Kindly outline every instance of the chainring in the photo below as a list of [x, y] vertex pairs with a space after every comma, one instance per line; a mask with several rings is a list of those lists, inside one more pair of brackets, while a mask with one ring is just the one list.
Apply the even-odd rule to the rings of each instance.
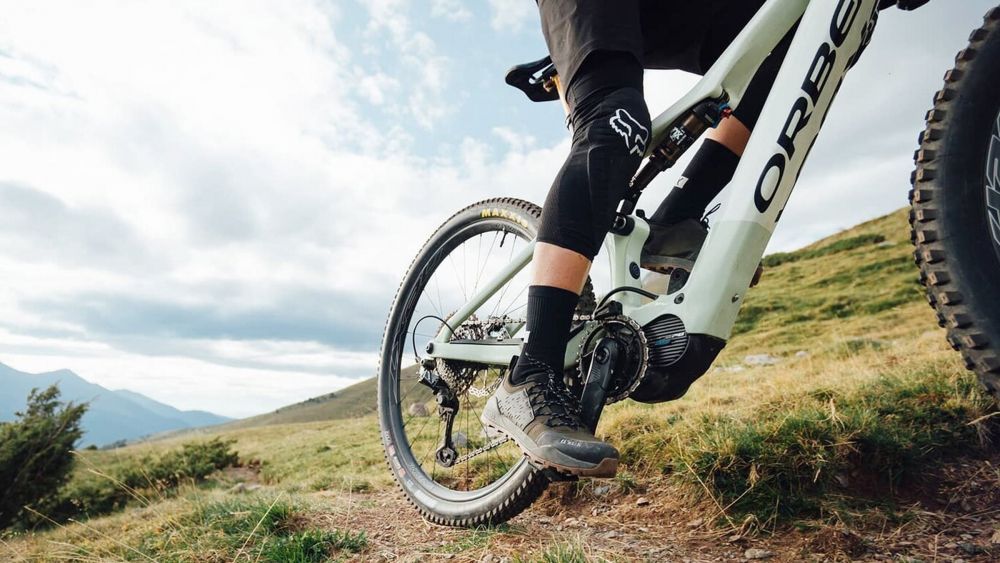
[[597, 318], [595, 324], [581, 341], [577, 356], [577, 368], [574, 373], [569, 373], [572, 389], [580, 394], [586, 381], [594, 349], [600, 337], [609, 336], [617, 340], [622, 349], [615, 370], [615, 377], [607, 393], [606, 405], [626, 399], [639, 385], [642, 381], [648, 365], [648, 356], [649, 350], [646, 336], [639, 324], [630, 317], [623, 315], [612, 315]]

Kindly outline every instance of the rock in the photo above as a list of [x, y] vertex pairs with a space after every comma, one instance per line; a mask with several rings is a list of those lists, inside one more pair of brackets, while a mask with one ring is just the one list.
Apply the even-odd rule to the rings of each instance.
[[773, 552], [766, 550], [755, 548], [748, 548], [744, 553], [744, 557], [749, 560], [763, 560], [771, 558], [775, 555]]
[[416, 417], [428, 417], [428, 412], [426, 406], [422, 403], [412, 403], [408, 409], [408, 415]]
[[236, 484], [230, 488], [227, 492], [236, 494], [237, 493], [241, 493], [246, 492], [246, 484], [241, 482]]
[[453, 445], [457, 448], [466, 448], [468, 445], [468, 439], [466, 435], [459, 431], [457, 431], [452, 434]]
[[611, 489], [611, 485], [599, 485], [594, 487], [593, 491], [594, 495], [599, 496], [605, 496], [610, 493]]
[[648, 498], [644, 497], [639, 497], [636, 502], [637, 507], [638, 506], [647, 506], [651, 504], [651, 502]]
[[968, 555], [977, 555], [985, 552], [985, 549], [975, 544], [967, 542], [959, 542], [958, 546], [960, 550]]
[[704, 523], [704, 519], [702, 518], [698, 518], [694, 520], [693, 520], [686, 525], [690, 528], [697, 528], [703, 525]]
[[614, 530], [606, 531], [603, 535], [604, 538], [611, 539], [615, 538], [619, 536], [618, 532]]
[[258, 490], [262, 488], [262, 485], [258, 484], [250, 484], [245, 486], [245, 490], [248, 492], [252, 492]]
[[795, 352], [795, 357], [801, 359], [807, 358], [810, 357], [810, 353], [806, 351], [802, 350]]
[[743, 363], [748, 366], [768, 366], [777, 364], [780, 361], [775, 357], [769, 354], [758, 354], [754, 355], [748, 355], [743, 358]]

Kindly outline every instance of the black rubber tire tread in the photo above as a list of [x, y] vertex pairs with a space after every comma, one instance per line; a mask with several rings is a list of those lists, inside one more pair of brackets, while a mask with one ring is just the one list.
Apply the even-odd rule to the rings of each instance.
[[[912, 176], [910, 224], [912, 241], [916, 248], [914, 256], [929, 304], [936, 310], [939, 324], [947, 329], [947, 338], [952, 347], [961, 352], [967, 368], [975, 372], [986, 391], [1000, 403], [1000, 311], [995, 295], [1000, 276], [991, 279], [970, 275], [974, 269], [1000, 272], [1000, 263], [990, 251], [985, 264], [973, 264], [968, 249], [959, 248], [979, 225], [959, 221], [956, 216], [962, 207], [968, 216], [975, 202], [968, 194], [973, 188], [962, 186], [961, 178], [970, 171], [959, 168], [959, 161], [970, 158], [969, 128], [974, 120], [996, 119], [1000, 97], [993, 107], [975, 107], [983, 84], [995, 79], [996, 71], [1000, 66], [1000, 5], [986, 14], [983, 27], [971, 33], [969, 46], [957, 54], [955, 67], [946, 73], [944, 87], [934, 96], [934, 108], [927, 114], [925, 131], [919, 137], [920, 148], [914, 155], [916, 169]], [[981, 179], [986, 164], [983, 157], [976, 171]], [[988, 246], [988, 234], [980, 234]]]
[[[495, 526], [503, 523], [523, 512], [545, 491], [550, 481], [544, 472], [537, 469], [528, 472], [514, 490], [498, 503], [494, 498], [494, 507], [465, 518], [452, 518], [433, 511], [417, 501], [394, 470], [388, 451], [384, 451], [384, 457], [395, 480], [407, 501], [416, 508], [425, 519], [436, 524], [459, 527]], [[399, 304], [411, 272], [418, 266], [441, 232], [451, 227], [452, 223], [471, 210], [498, 207], [511, 207], [523, 212], [535, 221], [534, 229], [537, 233], [537, 223], [541, 217], [541, 208], [533, 203], [513, 198], [494, 198], [475, 203], [456, 212], [431, 235], [411, 263], [398, 289], [388, 316], [383, 335], [383, 349], [380, 354], [378, 368], [379, 420], [381, 426], [383, 419], [381, 396], [383, 392], [382, 371], [388, 334], [395, 310]], [[591, 313], [597, 304], [591, 281], [588, 277], [576, 314], [587, 315]]]

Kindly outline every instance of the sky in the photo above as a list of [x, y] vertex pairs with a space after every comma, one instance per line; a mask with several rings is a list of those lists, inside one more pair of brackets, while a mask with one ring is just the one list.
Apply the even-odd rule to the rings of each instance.
[[[532, 0], [212, 0], [31, 0], [0, 0], [0, 219], [0, 361], [24, 372], [67, 368], [104, 387], [132, 389], [178, 407], [243, 417], [329, 392], [374, 374], [382, 328], [398, 282], [420, 245], [453, 210], [486, 197], [509, 196], [540, 202], [570, 146], [559, 104], [534, 104], [502, 82], [507, 67], [546, 55]], [[885, 11], [870, 48], [846, 81], [768, 251], [793, 249], [905, 205], [912, 151], [940, 79], [994, 0], [936, 0], [916, 12]], [[647, 99], [654, 115], [680, 96], [698, 78], [678, 72], [650, 71], [646, 78]], [[653, 183], [640, 207], [654, 208], [681, 170], [675, 169]]]

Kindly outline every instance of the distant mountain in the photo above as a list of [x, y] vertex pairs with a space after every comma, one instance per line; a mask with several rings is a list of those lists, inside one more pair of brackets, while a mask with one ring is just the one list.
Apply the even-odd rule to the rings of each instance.
[[36, 374], [22, 372], [0, 363], [0, 422], [13, 420], [16, 412], [24, 409], [27, 396], [32, 388], [44, 388], [57, 383], [61, 392], [61, 400], [91, 403], [81, 422], [85, 433], [78, 446], [96, 445], [101, 446], [121, 440], [130, 440], [162, 432], [224, 423], [232, 419], [202, 411], [183, 411], [156, 401], [136, 392], [125, 390], [112, 391], [87, 381], [71, 371], [65, 370]]
[[[377, 383], [375, 378], [369, 378], [340, 390], [280, 408], [272, 412], [234, 421], [224, 425], [221, 429], [248, 428], [271, 425], [357, 418], [376, 411], [376, 393]], [[422, 386], [417, 386], [410, 394], [410, 399], [414, 402], [425, 402], [433, 399], [433, 395]], [[416, 365], [404, 369], [404, 377], [413, 377], [416, 372]]]

